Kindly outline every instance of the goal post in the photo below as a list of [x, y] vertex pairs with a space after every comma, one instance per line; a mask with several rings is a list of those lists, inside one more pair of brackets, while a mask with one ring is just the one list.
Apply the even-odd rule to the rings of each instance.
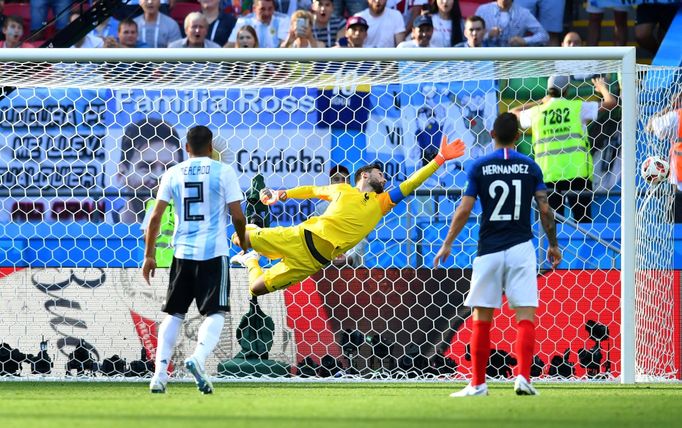
[[[98, 364], [115, 352], [132, 360], [141, 346], [152, 356], [165, 286], [158, 280], [151, 291], [140, 286], [141, 238], [139, 226], [155, 183], [134, 182], [130, 159], [144, 159], [147, 175], [180, 159], [185, 131], [192, 125], [208, 125], [225, 145], [224, 160], [237, 166], [241, 188], [247, 193], [258, 173], [271, 188], [329, 184], [331, 167], [340, 165], [350, 171], [374, 159], [382, 162], [394, 186], [419, 165], [435, 137], [467, 135], [467, 156], [434, 176], [367, 237], [361, 266], [337, 265], [277, 296], [262, 298], [264, 310], [276, 320], [270, 358], [282, 362], [295, 374], [307, 373], [329, 355], [346, 374], [363, 378], [466, 377], [467, 308], [463, 307], [478, 230], [474, 217], [457, 242], [459, 251], [445, 269], [433, 270], [431, 264], [465, 183], [464, 166], [490, 148], [491, 119], [501, 111], [544, 96], [549, 75], [571, 75], [571, 94], [587, 101], [597, 99], [589, 84], [592, 75], [614, 75], [610, 85], [619, 87], [619, 118], [607, 116], [616, 125], [611, 135], [597, 129], [598, 139], [614, 146], [600, 173], [600, 184], [592, 191], [595, 222], [586, 225], [567, 216], [558, 229], [569, 256], [557, 274], [548, 274], [540, 257], [541, 297], [550, 298], [544, 316], [553, 326], [544, 330], [538, 358], [547, 364], [539, 376], [554, 378], [618, 379], [621, 383], [679, 377], [679, 339], [675, 353], [678, 363], [652, 364], [651, 374], [639, 366], [638, 348], [638, 273], [649, 268], [638, 261], [638, 202], [648, 191], [637, 178], [642, 121], [655, 112], [640, 111], [641, 81], [656, 69], [636, 66], [634, 48], [348, 49], [17, 49], [0, 51], [2, 97], [0, 101], [0, 154], [8, 165], [0, 174], [4, 216], [0, 215], [0, 299], [6, 299], [0, 339], [15, 348], [29, 348], [42, 331], [52, 334], [51, 350], [63, 366], [89, 325], [99, 330]], [[247, 309], [244, 271], [233, 269], [232, 319], [227, 323], [215, 363], [224, 369], [241, 347], [234, 334]], [[272, 225], [288, 225], [303, 220], [317, 209], [313, 201], [273, 208]], [[562, 376], [550, 370], [550, 359], [570, 348], [579, 375]], [[510, 352], [511, 320], [506, 310], [494, 335], [494, 347]], [[118, 314], [100, 300], [103, 288], [119, 294], [116, 305], [131, 305]], [[608, 337], [596, 339], [582, 324], [591, 321], [605, 325]], [[132, 140], [148, 131], [153, 133], [139, 154]], [[156, 137], [175, 142], [175, 149], [167, 153], [154, 143]], [[584, 293], [596, 292], [593, 305], [573, 287], [585, 285]], [[132, 323], [130, 329], [111, 332], [112, 324]], [[615, 281], [620, 288], [599, 291], [600, 284]], [[197, 327], [194, 315], [187, 322], [189, 332]], [[532, 147], [530, 130], [521, 142]], [[181, 344], [180, 354], [193, 343], [189, 339]], [[665, 222], [664, 213], [646, 221]], [[665, 142], [650, 141], [657, 152]], [[425, 368], [413, 369], [420, 360], [427, 360]], [[578, 346], [587, 360], [577, 360]], [[668, 227], [662, 239], [673, 240]], [[659, 188], [669, 198], [670, 186]], [[101, 321], [111, 311], [111, 324]]]

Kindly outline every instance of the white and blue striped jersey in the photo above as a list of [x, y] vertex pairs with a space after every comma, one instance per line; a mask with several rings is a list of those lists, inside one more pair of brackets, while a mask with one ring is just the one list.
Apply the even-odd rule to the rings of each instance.
[[243, 196], [234, 169], [230, 166], [207, 157], [194, 157], [172, 167], [162, 175], [156, 200], [173, 201], [175, 206], [175, 230], [173, 240], [175, 258], [201, 261], [228, 254], [227, 225], [229, 203], [242, 200]]

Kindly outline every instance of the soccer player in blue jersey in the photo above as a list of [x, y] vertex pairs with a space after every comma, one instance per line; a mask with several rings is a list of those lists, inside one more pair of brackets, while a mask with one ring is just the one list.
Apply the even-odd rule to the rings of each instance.
[[228, 242], [226, 234], [228, 215], [228, 210], [237, 234], [244, 243], [246, 220], [241, 208], [242, 194], [235, 171], [231, 166], [212, 159], [212, 133], [206, 126], [195, 126], [188, 131], [186, 148], [189, 155], [189, 159], [168, 169], [163, 175], [157, 194], [157, 201], [151, 215], [145, 236], [145, 257], [143, 267], [143, 277], [149, 283], [156, 270], [156, 242], [163, 214], [170, 201], [174, 203], [176, 220], [173, 241], [174, 251], [166, 300], [162, 310], [168, 314], [160, 325], [155, 363], [155, 373], [150, 383], [150, 392], [155, 393], [165, 393], [168, 377], [168, 368], [184, 317], [191, 303], [195, 300], [200, 314], [206, 317], [199, 329], [195, 351], [184, 363], [186, 369], [194, 376], [198, 389], [205, 394], [213, 393], [213, 387], [204, 370], [205, 361], [218, 342], [224, 323], [225, 312], [229, 309], [229, 281]]
[[474, 261], [470, 290], [464, 304], [473, 308], [473, 329], [471, 338], [472, 380], [463, 390], [453, 393], [451, 397], [487, 395], [488, 390], [485, 379], [486, 368], [490, 353], [490, 330], [495, 308], [501, 308], [503, 293], [507, 298], [509, 305], [516, 312], [517, 334], [515, 346], [518, 373], [514, 386], [517, 395], [539, 395], [530, 382], [530, 372], [535, 344], [535, 313], [538, 306], [537, 265], [536, 253], [532, 240], [531, 217], [532, 199], [536, 200], [541, 222], [549, 240], [548, 257], [555, 269], [562, 257], [557, 241], [553, 210], [548, 204], [546, 188], [540, 167], [530, 158], [515, 151], [515, 142], [519, 136], [518, 120], [513, 113], [502, 113], [497, 117], [491, 134], [495, 141], [495, 151], [474, 161], [467, 170], [468, 182], [460, 204], [456, 210], [447, 236], [434, 260], [435, 267], [450, 256], [453, 242], [468, 220], [477, 197], [481, 200], [482, 212], [477, 256]]

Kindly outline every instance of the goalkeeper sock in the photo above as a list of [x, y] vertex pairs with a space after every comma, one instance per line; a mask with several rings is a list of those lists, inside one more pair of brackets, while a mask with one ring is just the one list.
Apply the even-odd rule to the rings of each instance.
[[526, 380], [530, 381], [530, 374], [535, 344], [535, 326], [533, 322], [529, 320], [522, 320], [517, 323], [517, 336], [515, 346], [515, 351], [518, 362], [518, 374], [523, 376]]
[[205, 366], [206, 360], [217, 344], [221, 335], [225, 319], [224, 313], [214, 313], [206, 317], [198, 330], [197, 345], [192, 356], [201, 364], [202, 370]]
[[168, 379], [168, 368], [181, 328], [184, 316], [176, 314], [174, 315], [167, 315], [159, 326], [158, 341], [155, 362], [155, 376], [163, 380]]
[[490, 355], [490, 335], [491, 321], [474, 320], [473, 323], [470, 352], [472, 361], [472, 378], [471, 385], [474, 386], [485, 384], [486, 380], [486, 369]]

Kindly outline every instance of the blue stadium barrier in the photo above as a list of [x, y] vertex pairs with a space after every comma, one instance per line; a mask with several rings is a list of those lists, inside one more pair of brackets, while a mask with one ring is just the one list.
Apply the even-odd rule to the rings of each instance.
[[652, 62], [652, 65], [661, 66], [678, 66], [682, 65], [682, 49], [680, 49], [680, 41], [682, 38], [682, 7], [680, 7], [668, 30], [661, 44], [657, 53]]

